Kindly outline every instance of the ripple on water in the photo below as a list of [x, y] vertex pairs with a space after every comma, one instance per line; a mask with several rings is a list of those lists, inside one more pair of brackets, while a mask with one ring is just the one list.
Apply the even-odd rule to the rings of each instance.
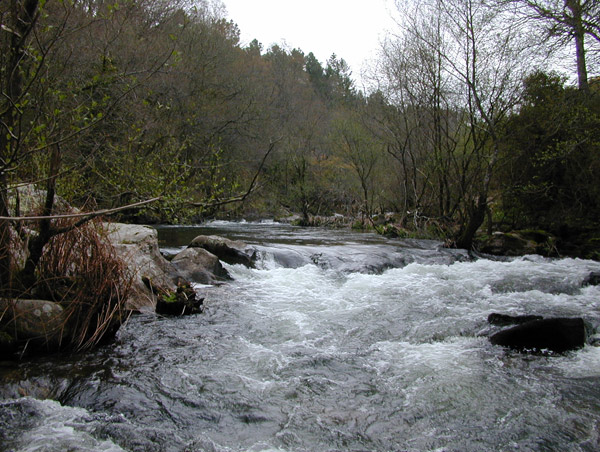
[[[485, 320], [491, 311], [513, 314], [581, 315], [599, 325], [600, 287], [579, 287], [589, 271], [600, 271], [600, 263], [570, 259], [555, 260], [529, 257], [502, 262], [483, 259], [469, 261], [466, 256], [439, 250], [430, 242], [413, 251], [397, 242], [369, 241], [367, 252], [353, 254], [361, 245], [357, 236], [346, 249], [343, 235], [303, 240], [315, 232], [303, 231], [299, 236], [290, 228], [269, 258], [269, 245], [256, 239], [265, 257], [258, 269], [226, 266], [236, 281], [220, 287], [198, 287], [205, 297], [205, 314], [178, 319], [136, 315], [120, 332], [118, 342], [97, 354], [110, 370], [81, 372], [69, 380], [61, 401], [81, 408], [64, 407], [57, 403], [32, 400], [2, 402], [0, 421], [10, 426], [23, 424], [14, 436], [0, 436], [1, 444], [20, 450], [39, 433], [49, 445], [55, 441], [50, 432], [58, 431], [56, 444], [62, 445], [62, 435], [73, 440], [74, 450], [239, 451], [298, 451], [401, 450], [418, 451], [599, 450], [600, 400], [600, 348], [589, 347], [563, 356], [524, 356], [491, 345], [479, 334], [491, 331]], [[240, 237], [273, 226], [257, 224], [236, 232]], [[388, 246], [390, 256], [369, 255], [369, 249], [382, 253]], [[395, 259], [403, 264], [396, 268], [383, 268]], [[353, 258], [359, 271], [350, 271]], [[368, 261], [375, 256], [384, 264]], [[33, 416], [19, 414], [31, 409]]]

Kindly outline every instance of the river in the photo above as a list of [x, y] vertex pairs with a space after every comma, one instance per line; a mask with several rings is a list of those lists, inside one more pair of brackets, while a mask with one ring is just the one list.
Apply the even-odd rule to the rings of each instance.
[[582, 316], [596, 327], [600, 326], [600, 286], [581, 287], [590, 271], [600, 271], [600, 262], [572, 259], [547, 259], [537, 256], [508, 259], [471, 258], [465, 251], [443, 249], [438, 242], [392, 239], [345, 230], [305, 229], [274, 223], [216, 223], [195, 227], [159, 228], [159, 235], [164, 253], [175, 253], [199, 234], [218, 234], [254, 245], [261, 255], [256, 269], [226, 264], [234, 280], [221, 286], [196, 288], [205, 298], [205, 313], [183, 318], [170, 318], [147, 314], [136, 315], [119, 331], [116, 342], [82, 355], [39, 358], [19, 363], [0, 363], [0, 450], [9, 451], [392, 451], [600, 451], [600, 347], [589, 346], [563, 355], [524, 355], [491, 345], [485, 336], [496, 330], [485, 321], [490, 312], [552, 316]]

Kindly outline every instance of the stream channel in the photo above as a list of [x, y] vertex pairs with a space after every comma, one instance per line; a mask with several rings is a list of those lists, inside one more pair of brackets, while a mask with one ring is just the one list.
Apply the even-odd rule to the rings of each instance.
[[206, 300], [203, 314], [174, 319], [150, 314], [135, 315], [120, 329], [116, 341], [92, 352], [73, 356], [46, 357], [15, 363], [0, 363], [0, 451], [312, 451], [600, 451], [600, 347], [589, 346], [563, 355], [525, 355], [491, 345], [485, 336], [497, 330], [485, 321], [491, 312], [553, 316], [581, 316], [595, 327], [600, 326], [600, 286], [582, 287], [582, 281], [591, 271], [600, 271], [599, 262], [574, 259], [548, 259], [536, 256], [507, 259], [469, 256], [465, 251], [444, 249], [439, 242], [393, 239], [345, 230], [307, 229], [280, 224], [215, 222], [198, 227], [159, 227], [162, 252], [172, 254], [184, 248], [197, 234], [216, 234], [246, 242], [257, 249], [260, 257], [255, 270], [237, 265], [225, 265], [235, 280], [219, 286], [196, 288]]

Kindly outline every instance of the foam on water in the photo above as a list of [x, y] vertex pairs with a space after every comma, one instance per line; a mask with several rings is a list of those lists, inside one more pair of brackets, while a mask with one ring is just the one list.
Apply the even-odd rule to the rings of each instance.
[[[0, 411], [7, 417], [24, 416], [18, 425], [23, 429], [18, 436], [11, 438], [7, 432], [0, 436], [0, 445], [3, 449], [18, 452], [66, 451], [77, 452], [120, 452], [124, 450], [108, 439], [103, 440], [96, 438], [89, 433], [92, 417], [89, 412], [81, 408], [65, 407], [54, 401], [25, 398], [17, 400], [9, 400], [0, 402]], [[13, 426], [8, 427], [13, 431], [17, 426]], [[9, 419], [5, 418], [0, 425]]]
[[[308, 243], [261, 245], [262, 258], [256, 270], [237, 265], [225, 265], [235, 281], [219, 287], [196, 287], [206, 297], [204, 314], [180, 319], [146, 316], [134, 317], [120, 333], [118, 343], [102, 353], [100, 362], [110, 362], [110, 372], [90, 371], [90, 376], [78, 376], [60, 400], [86, 408], [67, 408], [56, 403], [31, 401], [37, 420], [10, 440], [21, 445], [54, 429], [82, 450], [109, 450], [116, 443], [129, 450], [176, 451], [326, 451], [367, 450], [452, 451], [563, 450], [592, 451], [600, 447], [596, 426], [600, 425], [600, 348], [590, 346], [561, 356], [522, 355], [491, 345], [485, 336], [496, 329], [485, 321], [491, 312], [553, 316], [581, 316], [596, 326], [600, 325], [600, 287], [580, 287], [590, 271], [600, 271], [600, 263], [574, 259], [551, 260], [532, 256], [506, 261], [468, 260], [462, 252], [439, 251], [429, 242], [415, 251], [395, 243], [383, 244], [370, 237], [366, 248], [354, 241], [346, 247], [329, 242], [319, 245], [313, 236]], [[390, 262], [403, 263], [394, 269], [386, 267]], [[299, 237], [288, 230], [289, 242]]]

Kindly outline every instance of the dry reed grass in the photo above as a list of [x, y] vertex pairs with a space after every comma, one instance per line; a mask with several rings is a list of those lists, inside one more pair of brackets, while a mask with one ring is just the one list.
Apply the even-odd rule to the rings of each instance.
[[[53, 237], [45, 247], [37, 269], [37, 291], [43, 292], [46, 298], [59, 302], [65, 310], [65, 324], [69, 337], [63, 341], [68, 347], [78, 351], [89, 349], [114, 333], [129, 314], [124, 308], [132, 283], [133, 277], [122, 260], [118, 258], [113, 247], [105, 238], [105, 231], [100, 221], [94, 220], [65, 233]], [[70, 220], [62, 220], [52, 227], [61, 228], [68, 226]]]

